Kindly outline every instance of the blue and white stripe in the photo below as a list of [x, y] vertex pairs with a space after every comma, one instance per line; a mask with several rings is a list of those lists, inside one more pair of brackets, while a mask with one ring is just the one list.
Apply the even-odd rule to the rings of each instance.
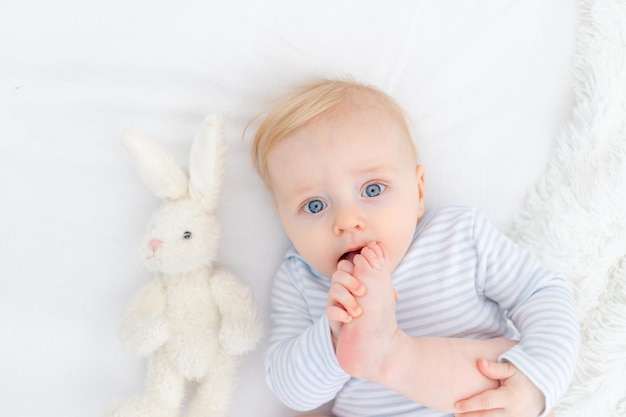
[[[568, 283], [562, 276], [544, 269], [532, 253], [519, 247], [498, 231], [477, 211], [459, 207], [450, 207], [428, 214], [419, 224], [409, 251], [392, 276], [400, 297], [397, 304], [398, 325], [412, 337], [427, 336], [460, 337], [481, 339], [500, 337], [522, 340], [518, 345], [503, 355], [501, 359], [512, 362], [542, 390], [546, 398], [546, 411], [550, 410], [567, 387], [574, 369], [579, 337], [574, 303]], [[330, 280], [311, 269], [295, 251], [291, 248], [277, 274], [273, 288], [271, 345], [266, 355], [266, 375], [270, 387], [287, 406], [297, 410], [311, 410], [336, 397], [333, 413], [338, 416], [438, 416], [444, 414], [424, 408], [391, 391], [367, 381], [351, 378], [339, 367], [333, 351], [328, 322], [324, 314]]]

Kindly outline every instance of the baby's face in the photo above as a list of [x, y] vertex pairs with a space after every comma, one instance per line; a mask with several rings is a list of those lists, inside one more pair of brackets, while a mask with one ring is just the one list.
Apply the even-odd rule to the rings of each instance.
[[287, 136], [268, 155], [270, 182], [283, 227], [300, 255], [315, 269], [329, 278], [336, 269], [338, 262], [373, 241], [382, 243], [388, 248], [390, 272], [394, 270], [408, 249], [417, 223], [423, 212], [423, 170], [417, 163], [410, 139], [397, 123], [384, 112], [355, 106], [330, 118], [321, 118]]

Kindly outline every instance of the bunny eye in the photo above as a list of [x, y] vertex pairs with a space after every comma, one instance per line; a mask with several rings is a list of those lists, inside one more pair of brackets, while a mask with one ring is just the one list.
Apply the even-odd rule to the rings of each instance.
[[183, 234], [183, 238], [186, 239], [190, 239], [192, 237], [192, 233], [189, 231], [185, 231]]

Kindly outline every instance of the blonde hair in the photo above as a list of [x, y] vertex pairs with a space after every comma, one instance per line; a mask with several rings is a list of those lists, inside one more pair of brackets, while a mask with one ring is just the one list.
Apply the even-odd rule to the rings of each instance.
[[[377, 103], [382, 105], [406, 132], [407, 136], [410, 140], [410, 135], [404, 112], [394, 99], [375, 87], [346, 80], [334, 80], [322, 79], [302, 86], [272, 107], [257, 129], [252, 145], [251, 151], [253, 163], [261, 178], [269, 185], [269, 175], [267, 163], [268, 155], [285, 137], [321, 116], [329, 116], [351, 104], [361, 97], [373, 98]], [[414, 150], [414, 144], [410, 141]]]

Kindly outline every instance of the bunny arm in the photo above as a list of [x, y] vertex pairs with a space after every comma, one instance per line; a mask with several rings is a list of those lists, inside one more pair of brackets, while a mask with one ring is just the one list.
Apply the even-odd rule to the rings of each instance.
[[141, 356], [146, 356], [152, 353], [168, 339], [170, 331], [168, 321], [165, 316], [166, 296], [166, 291], [165, 287], [160, 279], [156, 279], [141, 289], [122, 318], [118, 331], [121, 340], [125, 347]]
[[222, 347], [226, 352], [232, 355], [241, 355], [254, 349], [261, 336], [261, 323], [259, 311], [250, 288], [234, 275], [227, 270], [214, 270], [210, 279], [213, 297], [221, 316], [221, 325], [219, 335], [219, 340]]

